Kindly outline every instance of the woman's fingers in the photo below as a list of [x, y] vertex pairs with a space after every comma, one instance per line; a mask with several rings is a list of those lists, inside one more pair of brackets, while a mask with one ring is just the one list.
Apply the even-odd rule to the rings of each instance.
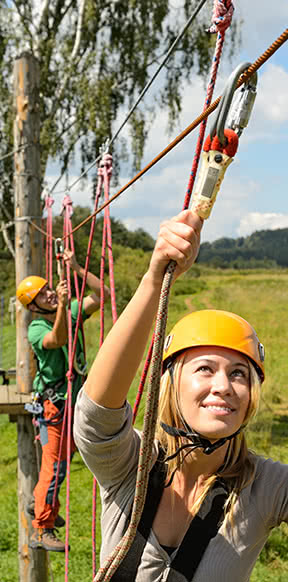
[[176, 276], [188, 269], [192, 265], [196, 258], [199, 250], [200, 240], [200, 234], [203, 222], [196, 214], [188, 210], [186, 210], [170, 220], [162, 223], [159, 234], [152, 257], [151, 264], [153, 273], [160, 273], [162, 277], [168, 261], [172, 260], [177, 261]]

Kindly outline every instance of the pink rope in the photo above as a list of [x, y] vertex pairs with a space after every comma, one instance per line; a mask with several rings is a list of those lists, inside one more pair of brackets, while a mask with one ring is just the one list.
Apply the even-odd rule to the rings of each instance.
[[[234, 7], [231, 0], [226, 0], [227, 7], [226, 8], [224, 0], [214, 0], [213, 17], [213, 21], [214, 23], [208, 32], [214, 32], [214, 25], [218, 32], [211, 70], [210, 77], [203, 109], [203, 112], [210, 106], [212, 99], [221, 56], [225, 37], [225, 32], [227, 28], [231, 23]], [[199, 132], [190, 174], [183, 206], [183, 210], [187, 209], [189, 206], [193, 188], [198, 167], [207, 123], [207, 119], [204, 119], [200, 125]], [[221, 12], [221, 17], [220, 24], [217, 23], [220, 18], [220, 10]], [[226, 17], [222, 16], [225, 10]]]
[[[224, 42], [226, 29], [230, 26], [234, 9], [233, 4], [231, 0], [214, 0], [213, 13], [212, 17], [213, 25], [209, 28], [209, 33], [218, 32], [216, 44], [215, 48], [207, 91], [203, 109], [203, 112], [210, 106], [212, 99], [219, 65]], [[207, 118], [200, 125], [199, 132], [190, 174], [187, 187], [183, 205], [183, 210], [187, 209], [189, 206], [193, 188], [198, 167], [207, 123]], [[137, 395], [133, 410], [133, 421], [135, 422], [136, 417], [147, 377], [152, 355], [154, 336], [153, 337], [146, 359], [141, 377]]]
[[[115, 293], [114, 266], [112, 248], [112, 234], [110, 216], [110, 209], [107, 205], [104, 211], [104, 220], [106, 227], [106, 233], [108, 248], [109, 270], [110, 289], [111, 295], [111, 304], [113, 324], [117, 321], [117, 317], [116, 294]], [[112, 156], [109, 154], [104, 154], [103, 159], [103, 167], [102, 165], [104, 184], [104, 193], [105, 201], [109, 201], [109, 195], [110, 183], [112, 172]]]
[[[100, 333], [99, 346], [100, 348], [104, 340], [104, 320], [105, 286], [104, 281], [105, 267], [106, 247], [108, 244], [109, 273], [111, 298], [111, 305], [113, 325], [117, 319], [117, 313], [114, 274], [114, 267], [112, 249], [112, 236], [110, 216], [110, 211], [108, 205], [104, 213], [101, 256], [100, 267]], [[110, 180], [112, 173], [112, 156], [108, 153], [104, 155], [98, 170], [98, 177], [97, 192], [100, 197], [103, 185], [105, 200], [109, 199]], [[93, 480], [93, 493], [92, 516], [92, 555], [93, 579], [97, 573], [96, 554], [96, 521], [97, 499], [97, 482], [95, 478]]]
[[49, 194], [45, 196], [45, 209], [47, 210], [46, 233], [46, 278], [51, 289], [53, 286], [53, 252], [52, 229], [52, 224], [53, 220], [52, 215], [52, 207], [54, 200]]
[[224, 34], [227, 29], [231, 24], [232, 19], [234, 10], [234, 6], [232, 0], [214, 0], [213, 12], [212, 17], [212, 21], [213, 23], [208, 31], [208, 32], [213, 33], [217, 33]]

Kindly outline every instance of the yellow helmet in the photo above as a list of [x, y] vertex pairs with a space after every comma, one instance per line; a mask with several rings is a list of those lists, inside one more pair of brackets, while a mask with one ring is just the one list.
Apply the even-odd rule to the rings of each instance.
[[171, 358], [181, 351], [192, 347], [201, 346], [214, 346], [228, 348], [238, 351], [248, 357], [254, 365], [260, 377], [262, 383], [264, 379], [264, 346], [260, 342], [256, 333], [252, 326], [244, 319], [236, 314], [220, 310], [201, 310], [189, 314], [183, 318], [176, 324], [167, 337], [164, 344], [163, 361], [165, 368]]
[[24, 307], [27, 307], [35, 298], [40, 291], [48, 282], [47, 280], [41, 277], [37, 276], [29, 276], [22, 280], [17, 289], [16, 294], [17, 297]]

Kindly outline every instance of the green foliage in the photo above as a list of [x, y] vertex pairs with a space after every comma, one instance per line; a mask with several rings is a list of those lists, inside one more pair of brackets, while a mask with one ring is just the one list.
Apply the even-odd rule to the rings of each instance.
[[[0, 155], [4, 155], [13, 151], [13, 123], [15, 114], [13, 102], [13, 67], [15, 59], [25, 52], [34, 56], [39, 64], [39, 93], [36, 97], [40, 118], [40, 148], [42, 175], [44, 179], [48, 157], [58, 160], [64, 173], [73, 159], [76, 143], [80, 150], [82, 169], [98, 157], [100, 148], [115, 132], [115, 124], [120, 110], [129, 110], [136, 100], [159, 63], [183, 27], [184, 22], [192, 12], [190, 4], [176, 10], [169, 5], [169, 0], [119, 0], [112, 2], [52, 0], [40, 3], [35, 0], [18, 0], [14, 3], [5, 0], [0, 3], [0, 130], [1, 134]], [[137, 168], [142, 157], [149, 126], [159, 107], [168, 109], [170, 128], [175, 121], [181, 108], [182, 80], [190, 77], [192, 70], [205, 77], [209, 70], [216, 37], [207, 35], [204, 30], [211, 21], [211, 6], [205, 8], [189, 28], [163, 70], [156, 95], [141, 103], [141, 108], [134, 112], [129, 122], [133, 169]], [[8, 220], [13, 217], [13, 157], [7, 157], [0, 165], [2, 200], [0, 211], [1, 218]], [[127, 159], [127, 148], [124, 141], [112, 144], [118, 169], [121, 157]], [[236, 29], [240, 27], [235, 24], [231, 35], [227, 34], [229, 51], [234, 49]]]
[[[194, 277], [194, 268], [179, 280], [178, 291], [183, 287], [184, 294], [171, 293], [167, 329], [171, 328], [179, 317], [196, 308], [219, 308], [235, 311], [252, 322], [266, 348], [266, 377], [260, 410], [257, 418], [250, 427], [247, 435], [249, 446], [258, 453], [288, 464], [288, 425], [287, 410], [288, 400], [287, 389], [288, 361], [285, 347], [288, 343], [288, 326], [284, 324], [287, 310], [288, 275], [283, 269], [277, 272], [258, 270], [242, 271], [231, 270], [219, 271], [196, 265], [198, 277]], [[17, 578], [17, 441], [16, 425], [8, 422], [8, 417], [0, 414], [0, 560], [1, 582], [14, 582]], [[77, 452], [71, 466], [70, 541], [69, 574], [73, 582], [80, 582], [91, 579], [91, 515], [92, 477]], [[251, 582], [286, 582], [288, 574], [288, 546], [287, 525], [282, 525], [272, 532], [257, 562], [251, 577]], [[150, 253], [121, 248], [121, 268], [115, 273], [117, 282], [123, 270], [123, 284], [127, 280], [133, 292], [137, 282], [146, 269]], [[99, 347], [99, 315], [95, 314], [85, 323], [88, 360], [90, 367]], [[65, 574], [64, 556], [60, 555], [50, 555], [54, 582], [62, 582]], [[142, 365], [130, 391], [129, 400], [133, 405], [138, 388]], [[11, 334], [4, 351], [13, 352], [15, 344], [15, 328], [11, 326]], [[105, 334], [112, 325], [110, 305], [105, 305]], [[141, 429], [145, 402], [144, 394], [137, 419], [137, 427]], [[197, 283], [199, 289], [186, 293], [186, 283], [193, 285]], [[62, 512], [65, 505], [65, 485], [61, 491]], [[98, 552], [101, 538], [98, 534]], [[99, 520], [100, 510], [98, 506], [97, 514]], [[4, 328], [5, 335], [9, 332]]]
[[288, 242], [288, 228], [282, 229], [257, 231], [251, 235], [245, 238], [234, 239], [223, 237], [211, 243], [207, 242], [201, 244], [200, 250], [197, 262], [209, 264], [215, 268], [252, 269], [257, 268], [272, 269], [278, 266], [287, 268], [288, 264], [287, 246]]

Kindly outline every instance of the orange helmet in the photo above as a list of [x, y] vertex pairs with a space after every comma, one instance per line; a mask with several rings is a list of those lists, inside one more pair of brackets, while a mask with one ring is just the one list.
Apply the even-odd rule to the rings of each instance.
[[27, 307], [35, 298], [40, 291], [48, 282], [47, 280], [41, 277], [37, 276], [29, 276], [22, 280], [17, 289], [16, 294], [17, 297], [24, 307]]
[[248, 357], [254, 365], [260, 377], [262, 383], [264, 379], [264, 346], [260, 342], [254, 329], [245, 319], [233, 313], [219, 310], [200, 310], [202, 311], [193, 312], [181, 319], [174, 327], [166, 338], [164, 346], [163, 359], [164, 367], [172, 357], [183, 350], [193, 347], [200, 346], [214, 346], [228, 348], [238, 351]]

